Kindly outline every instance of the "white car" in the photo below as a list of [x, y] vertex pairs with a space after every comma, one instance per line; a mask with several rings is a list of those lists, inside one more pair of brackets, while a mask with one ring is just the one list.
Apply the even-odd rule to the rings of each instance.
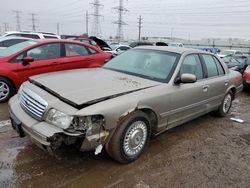
[[169, 43], [169, 46], [176, 47], [184, 47], [183, 43]]
[[243, 55], [243, 53], [237, 50], [225, 50], [219, 54], [217, 55], [222, 58], [229, 55]]
[[5, 38], [0, 38], [0, 51], [4, 49], [19, 43], [26, 41], [31, 40], [30, 38], [18, 37], [3, 37]]
[[131, 47], [127, 45], [119, 44], [112, 44], [110, 45], [112, 49], [111, 53], [113, 53], [111, 54], [115, 56], [120, 54], [130, 49], [131, 49]]
[[23, 32], [15, 31], [8, 31], [10, 32], [6, 32], [0, 37], [22, 37], [36, 39], [60, 39], [60, 36], [56, 35], [52, 33], [37, 32], [21, 31]]

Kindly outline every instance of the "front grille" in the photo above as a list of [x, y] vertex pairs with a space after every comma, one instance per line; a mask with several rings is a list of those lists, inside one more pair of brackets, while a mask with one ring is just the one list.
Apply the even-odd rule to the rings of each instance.
[[33, 117], [39, 120], [41, 120], [46, 109], [48, 105], [48, 103], [43, 99], [35, 93], [32, 91], [28, 89], [23, 88], [22, 92], [21, 90], [20, 103], [22, 108], [29, 114]]

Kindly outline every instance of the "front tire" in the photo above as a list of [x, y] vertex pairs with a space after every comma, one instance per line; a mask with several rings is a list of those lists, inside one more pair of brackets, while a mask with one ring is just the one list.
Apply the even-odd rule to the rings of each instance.
[[134, 161], [139, 158], [139, 157], [144, 150], [148, 143], [150, 136], [150, 121], [146, 114], [140, 111], [137, 111], [128, 116], [124, 121], [117, 125], [118, 126], [116, 130], [108, 144], [107, 143], [106, 149], [108, 153], [112, 158], [121, 163], [128, 163]]
[[0, 103], [7, 101], [13, 94], [14, 96], [15, 90], [13, 84], [7, 79], [2, 77], [0, 77]]

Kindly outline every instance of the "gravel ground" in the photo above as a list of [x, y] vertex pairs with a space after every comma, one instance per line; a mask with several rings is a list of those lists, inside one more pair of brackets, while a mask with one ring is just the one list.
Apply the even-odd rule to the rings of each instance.
[[[60, 159], [56, 158], [41, 150], [30, 142], [28, 138], [19, 138], [16, 133], [12, 130], [8, 119], [7, 104], [0, 104], [0, 177], [0, 187], [91, 187], [134, 187], [138, 188], [161, 187], [235, 187], [248, 188], [250, 185], [250, 92], [244, 92], [235, 100], [230, 114], [224, 118], [218, 118], [208, 115], [202, 117], [164, 133], [152, 140], [149, 146], [139, 160], [127, 165], [122, 165], [115, 162], [109, 158], [105, 152], [95, 157], [94, 152], [81, 153], [72, 148], [63, 148], [61, 154]], [[231, 117], [241, 118], [245, 121], [243, 124], [231, 121]]]

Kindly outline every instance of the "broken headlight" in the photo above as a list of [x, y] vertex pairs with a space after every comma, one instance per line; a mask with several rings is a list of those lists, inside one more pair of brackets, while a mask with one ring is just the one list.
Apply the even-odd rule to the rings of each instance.
[[65, 129], [69, 128], [69, 126], [70, 126], [73, 119], [73, 116], [71, 116], [60, 111], [52, 108], [52, 109], [49, 110], [46, 117], [46, 121], [60, 128]]
[[91, 131], [92, 129], [99, 128], [104, 124], [104, 117], [101, 115], [91, 115], [93, 116], [89, 116], [75, 117], [74, 118], [71, 125], [68, 130], [69, 132], [78, 131]]

